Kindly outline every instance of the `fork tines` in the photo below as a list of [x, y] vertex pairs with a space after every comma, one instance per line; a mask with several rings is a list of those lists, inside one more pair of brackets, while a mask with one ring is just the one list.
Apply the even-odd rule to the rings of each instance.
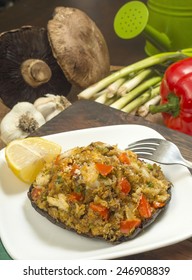
[[157, 148], [159, 145], [161, 141], [161, 139], [155, 138], [151, 138], [142, 140], [140, 140], [132, 143], [126, 148], [132, 151], [141, 156], [141, 155], [145, 156], [143, 155], [149, 154], [149, 155], [154, 153], [154, 152]]

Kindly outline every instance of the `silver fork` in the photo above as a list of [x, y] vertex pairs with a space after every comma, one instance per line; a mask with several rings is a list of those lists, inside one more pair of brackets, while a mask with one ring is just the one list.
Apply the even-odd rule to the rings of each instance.
[[138, 141], [137, 141], [128, 145], [127, 149], [131, 150], [137, 154], [139, 158], [148, 159], [155, 162], [164, 164], [168, 165], [177, 164], [185, 166], [191, 169], [192, 169], [192, 162], [189, 161], [183, 158], [178, 147], [173, 143], [164, 139], [154, 138], [148, 138], [150, 139], [146, 139]]

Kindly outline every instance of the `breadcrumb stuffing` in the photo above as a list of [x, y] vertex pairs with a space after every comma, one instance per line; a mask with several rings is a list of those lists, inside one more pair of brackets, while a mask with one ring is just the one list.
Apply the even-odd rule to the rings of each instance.
[[[119, 149], [116, 145], [112, 146], [101, 142], [94, 142], [85, 147], [77, 147], [60, 155], [57, 161], [47, 164], [37, 177], [30, 190], [29, 194], [33, 207], [35, 204], [36, 209], [43, 211], [44, 215], [51, 218], [65, 228], [73, 230], [80, 234], [93, 237], [99, 237], [114, 243], [122, 242], [130, 238], [136, 230], [141, 231], [143, 227], [151, 223], [169, 201], [171, 184], [165, 177], [160, 167], [156, 164], [152, 165], [138, 159], [135, 153], [128, 150], [124, 151]], [[38, 193], [34, 190], [38, 189]]]

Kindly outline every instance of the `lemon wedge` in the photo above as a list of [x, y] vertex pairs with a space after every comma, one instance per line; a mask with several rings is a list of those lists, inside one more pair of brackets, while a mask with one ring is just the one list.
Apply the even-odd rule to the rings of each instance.
[[51, 141], [38, 137], [31, 137], [23, 139], [14, 140], [8, 144], [5, 150], [5, 156], [7, 163], [9, 167], [16, 176], [24, 182], [29, 184], [33, 182], [39, 172], [42, 168], [46, 162], [53, 160], [57, 155], [61, 153], [61, 146]]

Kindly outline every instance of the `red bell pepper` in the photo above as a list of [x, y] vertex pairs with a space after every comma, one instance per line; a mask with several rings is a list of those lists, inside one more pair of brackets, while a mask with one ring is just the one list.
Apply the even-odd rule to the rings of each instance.
[[83, 199], [83, 195], [82, 194], [73, 192], [74, 193], [69, 194], [68, 199], [69, 201], [74, 202], [79, 201]]
[[111, 174], [112, 169], [113, 171], [113, 166], [105, 164], [100, 163], [96, 163], [96, 168], [102, 176], [107, 176], [110, 172]]
[[142, 194], [139, 202], [138, 208], [139, 214], [140, 212], [141, 217], [146, 218], [150, 218], [152, 216], [151, 207], [147, 199], [144, 194]]
[[127, 153], [124, 152], [119, 155], [119, 159], [121, 162], [122, 163], [126, 164], [130, 164], [130, 160], [127, 154]]
[[94, 202], [91, 202], [89, 206], [93, 211], [99, 213], [99, 214], [103, 219], [107, 220], [109, 215], [109, 211], [106, 207], [99, 204], [95, 204]]
[[126, 195], [130, 192], [131, 188], [131, 186], [128, 180], [124, 177], [122, 178], [121, 179], [118, 185], [123, 193]]
[[160, 89], [161, 101], [161, 105], [157, 106], [150, 106], [150, 112], [153, 113], [162, 112], [163, 118], [166, 126], [170, 128], [187, 134], [192, 135], [192, 58], [187, 58], [176, 62], [170, 65], [165, 72], [164, 76], [162, 80]]
[[39, 198], [42, 192], [42, 188], [33, 188], [31, 194], [32, 199], [35, 201]]
[[141, 223], [141, 220], [137, 218], [136, 218], [132, 220], [124, 220], [120, 222], [120, 231], [123, 233], [129, 233], [129, 232], [137, 227], [139, 227]]

